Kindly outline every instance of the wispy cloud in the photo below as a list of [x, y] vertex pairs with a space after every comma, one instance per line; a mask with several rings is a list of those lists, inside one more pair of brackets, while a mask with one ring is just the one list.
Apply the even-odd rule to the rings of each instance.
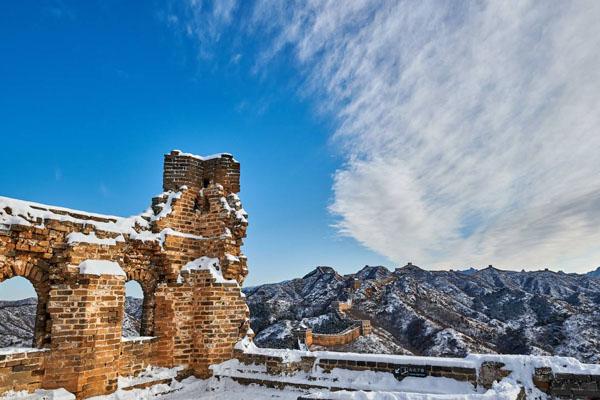
[[222, 0], [218, 1], [198, 0], [188, 0], [183, 2], [177, 1], [169, 3], [168, 12], [159, 14], [167, 24], [183, 33], [197, 42], [198, 54], [200, 58], [207, 59], [211, 58], [213, 51], [213, 46], [219, 42], [222, 32], [225, 29], [232, 23], [232, 19], [235, 12], [239, 5], [236, 0]]
[[339, 123], [333, 137], [348, 159], [334, 177], [332, 212], [339, 217], [339, 231], [400, 263], [409, 259], [431, 266], [496, 264], [505, 267], [550, 266], [581, 270], [600, 264], [600, 23], [600, 1], [530, 1], [512, 2], [403, 1], [357, 2], [313, 1], [282, 4], [276, 0], [254, 3], [251, 22], [240, 24], [267, 41], [256, 61], [259, 65], [291, 48], [300, 73], [306, 77], [306, 90], [318, 96]]

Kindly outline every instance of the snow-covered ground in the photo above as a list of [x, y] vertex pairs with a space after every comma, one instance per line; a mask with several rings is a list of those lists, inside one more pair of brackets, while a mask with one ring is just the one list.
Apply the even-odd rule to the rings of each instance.
[[[283, 390], [273, 389], [255, 385], [241, 385], [230, 379], [216, 379], [200, 380], [192, 377], [170, 385], [162, 384], [143, 389], [125, 390], [121, 389], [110, 395], [93, 397], [89, 400], [195, 400], [199, 399], [206, 400], [295, 400], [300, 396], [310, 396], [316, 399], [381, 400], [482, 400], [494, 399], [503, 400], [515, 399], [519, 389], [516, 385], [506, 382], [484, 393], [452, 393], [453, 385], [447, 386], [444, 394], [428, 394], [406, 391], [369, 392], [363, 391], [348, 391], [332, 392], [314, 389], [310, 390], [302, 390], [289, 387]], [[11, 393], [1, 398], [5, 400], [74, 400], [74, 396], [63, 390], [39, 391], [33, 394], [27, 394], [23, 392]], [[429, 383], [415, 382], [405, 384], [407, 389], [426, 389]], [[443, 385], [436, 388], [443, 391]]]

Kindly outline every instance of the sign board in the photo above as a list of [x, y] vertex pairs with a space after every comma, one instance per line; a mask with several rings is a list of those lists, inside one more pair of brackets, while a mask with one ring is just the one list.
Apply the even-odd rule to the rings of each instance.
[[426, 367], [422, 366], [402, 366], [394, 370], [394, 375], [396, 379], [401, 380], [407, 377], [424, 377], [428, 376], [426, 369]]

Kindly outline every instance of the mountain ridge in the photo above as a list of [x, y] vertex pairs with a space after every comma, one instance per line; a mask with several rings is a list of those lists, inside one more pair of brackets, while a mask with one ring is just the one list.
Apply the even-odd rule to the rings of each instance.
[[392, 335], [401, 348], [385, 345], [388, 341], [371, 338], [379, 344], [367, 343], [369, 338], [362, 338], [362, 347], [345, 346], [346, 351], [360, 351], [375, 348], [381, 352], [438, 356], [462, 356], [471, 352], [505, 353], [552, 354], [572, 356], [587, 362], [600, 362], [600, 280], [584, 274], [569, 274], [547, 270], [533, 271], [506, 271], [491, 267], [473, 271], [428, 271], [410, 263], [403, 267], [391, 270], [382, 266], [366, 266], [352, 274], [341, 275], [331, 267], [318, 267], [301, 278], [244, 289], [251, 312], [251, 325], [256, 334], [256, 344], [265, 347], [296, 347], [295, 331], [308, 326], [318, 333], [337, 333], [347, 325], [333, 310], [334, 302], [351, 300], [353, 305], [349, 313], [353, 318], [370, 319], [374, 327]]

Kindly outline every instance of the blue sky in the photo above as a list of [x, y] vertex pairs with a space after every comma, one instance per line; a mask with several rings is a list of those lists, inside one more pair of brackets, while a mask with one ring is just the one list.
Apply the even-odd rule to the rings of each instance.
[[3, 8], [0, 25], [0, 50], [4, 57], [0, 65], [0, 127], [4, 167], [0, 169], [1, 195], [115, 215], [131, 215], [144, 211], [153, 196], [161, 192], [162, 154], [175, 148], [194, 153], [209, 154], [223, 151], [233, 153], [242, 165], [242, 200], [251, 217], [245, 249], [250, 269], [247, 285], [299, 277], [317, 265], [334, 265], [344, 272], [352, 272], [366, 263], [390, 263], [349, 238], [342, 238], [331, 226], [335, 219], [326, 211], [331, 199], [332, 174], [343, 160], [328, 143], [331, 124], [324, 115], [317, 116], [309, 99], [301, 98], [288, 78], [293, 72], [282, 64], [275, 73], [267, 77], [254, 75], [247, 65], [230, 63], [231, 49], [216, 52], [211, 60], [199, 59], [196, 47], [172, 30], [160, 17], [161, 9], [152, 2], [85, 2], [16, 2]]
[[3, 5], [0, 15], [0, 130], [4, 160], [0, 175], [2, 195], [110, 214], [128, 215], [140, 212], [161, 189], [162, 154], [174, 148], [196, 153], [232, 152], [242, 163], [242, 199], [251, 219], [245, 249], [249, 259], [249, 285], [300, 276], [317, 265], [333, 265], [346, 274], [368, 264], [403, 265], [407, 260], [430, 269], [493, 266], [513, 270], [546, 268], [582, 273], [600, 266], [600, 134], [600, 1], [590, 0], [576, 2], [523, 0], [519, 2], [451, 0], [399, 0], [307, 1], [249, 0], [139, 2], [46, 0]]

